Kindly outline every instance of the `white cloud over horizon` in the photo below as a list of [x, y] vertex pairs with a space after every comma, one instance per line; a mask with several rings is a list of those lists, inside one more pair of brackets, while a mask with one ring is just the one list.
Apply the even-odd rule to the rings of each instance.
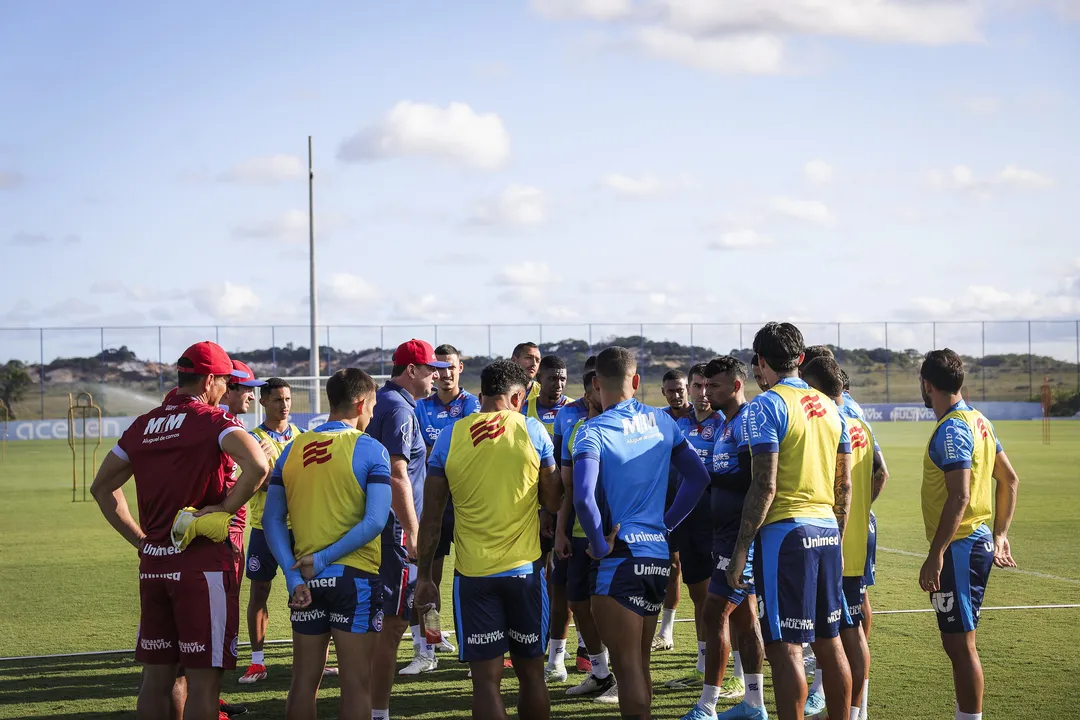
[[538, 225], [546, 221], [548, 216], [549, 198], [541, 189], [532, 186], [511, 184], [497, 196], [480, 200], [474, 204], [470, 218], [470, 223], [481, 226], [504, 228], [521, 227]]
[[307, 177], [307, 168], [302, 159], [296, 155], [286, 154], [274, 154], [274, 155], [250, 158], [230, 167], [218, 175], [218, 180], [223, 182], [248, 185], [272, 185]]

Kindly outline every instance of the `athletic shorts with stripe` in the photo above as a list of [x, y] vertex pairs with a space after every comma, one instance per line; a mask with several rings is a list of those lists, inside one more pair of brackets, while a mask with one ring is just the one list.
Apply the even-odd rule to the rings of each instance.
[[149, 664], [178, 664], [191, 669], [223, 668], [232, 669], [236, 668], [239, 619], [239, 585], [234, 572], [220, 571], [140, 572], [140, 618], [135, 657], [137, 662]]
[[875, 515], [872, 510], [870, 513], [869, 528], [867, 539], [867, 552], [863, 576], [864, 588], [875, 585], [876, 581], [876, 557], [877, 535], [877, 524]]
[[755, 541], [753, 570], [759, 606], [759, 616], [763, 640], [766, 645], [779, 641], [791, 643], [808, 643], [816, 640], [837, 637], [845, 609], [842, 585], [842, 551], [839, 532], [834, 519], [793, 518], [772, 523], [761, 528]]
[[746, 494], [732, 492], [715, 486], [712, 490], [714, 505], [720, 505], [729, 510], [718, 517], [713, 518], [715, 524], [712, 537], [712, 555], [714, 564], [708, 589], [709, 593], [726, 599], [735, 606], [740, 605], [746, 597], [755, 593], [753, 573], [754, 548], [752, 544], [748, 551], [748, 557], [742, 577], [751, 586], [746, 590], [733, 589], [728, 583], [726, 573], [736, 545], [741, 525], [742, 509]]
[[687, 585], [694, 585], [709, 580], [713, 573], [712, 535], [713, 531], [710, 507], [709, 509], [707, 502], [698, 504], [684, 520], [675, 529], [669, 536], [669, 545], [672, 538], [679, 553], [682, 578]]
[[549, 601], [542, 562], [538, 560], [531, 564], [493, 576], [469, 577], [455, 573], [453, 591], [454, 620], [460, 660], [464, 662], [479, 662], [501, 657], [508, 652], [513, 656], [524, 658], [540, 657], [546, 654], [549, 628]]
[[853, 577], [843, 577], [842, 583], [845, 606], [845, 611], [840, 624], [841, 631], [858, 627], [864, 622], [863, 607], [863, 601], [866, 590], [865, 579], [862, 575]]
[[347, 566], [331, 564], [318, 577], [306, 582], [312, 597], [311, 605], [302, 609], [292, 609], [290, 618], [294, 632], [307, 635], [323, 635], [334, 629], [358, 634], [381, 631], [383, 622], [382, 600], [383, 590], [379, 576]]
[[569, 558], [563, 559], [558, 557], [554, 557], [551, 584], [557, 586], [566, 588], [567, 602], [585, 602], [589, 600], [590, 594], [590, 578], [593, 560], [587, 553], [589, 543], [587, 538], [571, 538], [571, 554]]
[[593, 595], [604, 595], [612, 597], [624, 607], [642, 616], [654, 616], [660, 614], [671, 569], [670, 559], [666, 558], [635, 557], [617, 548], [612, 554], [593, 564], [591, 588]]
[[[246, 568], [246, 578], [253, 581], [270, 582], [275, 578], [279, 566], [270, 549], [266, 540], [264, 531], [259, 528], [252, 528], [249, 535]], [[294, 545], [293, 535], [290, 529], [289, 534], [290, 547]]]
[[946, 549], [940, 579], [940, 591], [930, 594], [931, 604], [936, 614], [941, 633], [962, 633], [974, 631], [978, 625], [984, 593], [993, 564], [994, 548], [992, 533], [986, 525], [982, 525], [969, 537], [952, 542]]
[[409, 563], [405, 545], [405, 535], [395, 517], [391, 514], [381, 536], [381, 563], [379, 575], [383, 585], [382, 611], [387, 615], [408, 618], [411, 614], [416, 581], [416, 566]]

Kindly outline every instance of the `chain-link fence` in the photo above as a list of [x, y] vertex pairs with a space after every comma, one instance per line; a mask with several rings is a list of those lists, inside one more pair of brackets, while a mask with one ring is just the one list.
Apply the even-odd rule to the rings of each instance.
[[[23, 420], [65, 418], [69, 392], [90, 392], [107, 417], [142, 413], [157, 402], [175, 382], [175, 360], [191, 342], [213, 339], [233, 355], [250, 363], [260, 376], [311, 376], [308, 347], [310, 332], [307, 326], [195, 326], [9, 329], [0, 329], [0, 398], [8, 402], [14, 418]], [[950, 347], [964, 356], [968, 374], [966, 395], [974, 401], [1038, 401], [1045, 377], [1056, 396], [1080, 392], [1080, 321], [800, 323], [807, 344], [830, 344], [851, 378], [853, 395], [861, 402], [894, 403], [920, 402], [918, 371], [922, 356], [931, 349]], [[361, 367], [377, 375], [390, 373], [392, 349], [412, 336], [457, 347], [466, 363], [463, 385], [477, 391], [479, 371], [490, 359], [509, 356], [517, 342], [531, 341], [567, 360], [573, 379], [587, 356], [615, 343], [630, 347], [639, 353], [643, 400], [661, 404], [660, 379], [669, 368], [685, 368], [718, 354], [734, 354], [749, 360], [756, 323], [679, 324], [473, 325], [331, 326], [319, 328], [321, 375], [349, 366]]]

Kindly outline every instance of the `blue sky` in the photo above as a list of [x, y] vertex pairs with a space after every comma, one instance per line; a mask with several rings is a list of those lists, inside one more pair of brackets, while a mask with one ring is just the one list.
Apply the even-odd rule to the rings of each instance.
[[905, 320], [1075, 319], [1080, 316], [1080, 247], [1075, 230], [1080, 82], [1080, 2], [1065, 0], [831, 0], [824, 12], [813, 0], [550, 0], [460, 3], [70, 3], [55, 1], [0, 4], [0, 243], [6, 261], [0, 327], [139, 325], [300, 324], [306, 322], [306, 137], [314, 135], [321, 321], [334, 324], [613, 323]]

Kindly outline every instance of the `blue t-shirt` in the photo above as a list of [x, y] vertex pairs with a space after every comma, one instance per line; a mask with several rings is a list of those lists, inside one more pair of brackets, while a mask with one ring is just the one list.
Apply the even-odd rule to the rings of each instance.
[[387, 381], [383, 388], [378, 391], [373, 415], [366, 432], [381, 443], [390, 455], [400, 455], [406, 457], [408, 464], [408, 474], [412, 487], [415, 510], [418, 519], [422, 513], [424, 486], [426, 475], [426, 447], [415, 412], [416, 403], [410, 393], [391, 381]]
[[[551, 438], [542, 423], [530, 417], [526, 419], [527, 431], [535, 449], [539, 456], [541, 467], [547, 467], [554, 464], [554, 448]], [[445, 468], [452, 440], [452, 433], [441, 433], [433, 448], [428, 461], [431, 468], [445, 475]]]
[[746, 493], [749, 489], [751, 457], [746, 419], [750, 403], [744, 403], [730, 420], [725, 419], [721, 427], [712, 452], [712, 463], [709, 467], [712, 476], [714, 488], [723, 489], [742, 494]]
[[[695, 411], [688, 415], [675, 421], [686, 439], [695, 450], [701, 459], [706, 469], [711, 469], [714, 446], [724, 421], [722, 413], [714, 412], [699, 423]], [[711, 505], [710, 494], [708, 489], [702, 495], [694, 511], [686, 521], [708, 523], [708, 509]], [[671, 472], [676, 476], [668, 481], [673, 481], [676, 487], [681, 481], [681, 475], [672, 467]], [[669, 500], [671, 493], [669, 486]]]
[[570, 457], [569, 446], [572, 437], [573, 429], [577, 422], [588, 415], [588, 410], [583, 397], [563, 406], [556, 417], [553, 430], [553, 440], [557, 452], [556, 459], [558, 465], [569, 464]]
[[670, 415], [631, 398], [609, 408], [600, 415], [585, 421], [579, 429], [575, 439], [574, 462], [587, 457], [597, 460], [600, 465], [596, 496], [604, 521], [605, 533], [616, 524], [621, 525], [613, 553], [625, 548], [632, 556], [668, 559], [669, 555], [664, 518], [667, 483], [672, 453], [686, 442], [682, 432]]
[[434, 445], [442, 430], [451, 425], [461, 418], [480, 411], [480, 400], [474, 395], [462, 389], [457, 396], [448, 404], [444, 405], [440, 400], [437, 392], [416, 402], [415, 413], [425, 441], [428, 446]]
[[[788, 412], [786, 403], [780, 395], [775, 392], [767, 391], [755, 397], [750, 403], [750, 412], [754, 413], [754, 421], [747, 423], [750, 445], [756, 453], [778, 453], [780, 444], [787, 435], [788, 423]], [[840, 414], [842, 431], [838, 446], [838, 454], [850, 454], [850, 442], [845, 414]], [[794, 377], [785, 377], [776, 385], [787, 385], [794, 388], [806, 390], [811, 388], [801, 379]]]
[[862, 420], [865, 420], [864, 412], [861, 407], [852, 397], [848, 391], [842, 391], [842, 398], [844, 402], [844, 407], [848, 407], [853, 412], [855, 416]]
[[[929, 457], [938, 468], [945, 472], [961, 469], [971, 469], [974, 447], [974, 438], [970, 426], [960, 418], [950, 418], [937, 427], [929, 445]], [[973, 409], [962, 400], [949, 408], [948, 412]], [[996, 441], [996, 452], [1000, 453], [1003, 449], [999, 441]], [[985, 420], [988, 425], [991, 421]]]

